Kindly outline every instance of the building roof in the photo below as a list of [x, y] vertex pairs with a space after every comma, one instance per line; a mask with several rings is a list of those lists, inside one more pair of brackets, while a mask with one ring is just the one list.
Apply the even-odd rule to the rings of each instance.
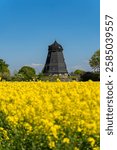
[[49, 50], [52, 51], [62, 51], [63, 49], [63, 47], [55, 40], [53, 44], [49, 45]]

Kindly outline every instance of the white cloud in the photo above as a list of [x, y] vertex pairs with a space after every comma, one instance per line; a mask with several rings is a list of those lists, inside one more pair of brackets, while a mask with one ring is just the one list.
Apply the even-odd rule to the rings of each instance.
[[32, 63], [31, 66], [37, 67], [38, 66], [43, 66], [45, 65], [41, 64]]

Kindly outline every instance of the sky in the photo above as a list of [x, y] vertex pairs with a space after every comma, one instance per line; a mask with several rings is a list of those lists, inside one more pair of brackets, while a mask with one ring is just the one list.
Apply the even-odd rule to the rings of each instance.
[[48, 45], [50, 45], [56, 40], [60, 44], [61, 44], [64, 50], [63, 52], [68, 71], [70, 72], [77, 69], [81, 69], [86, 71], [90, 71], [91, 69], [89, 65], [89, 60], [96, 50], [100, 48], [100, 0], [0, 0], [0, 59], [4, 59], [7, 64], [9, 64], [9, 68], [12, 73], [17, 70], [17, 71], [23, 66], [27, 65], [35, 68], [37, 72], [41, 72], [42, 69], [45, 63], [48, 51]]

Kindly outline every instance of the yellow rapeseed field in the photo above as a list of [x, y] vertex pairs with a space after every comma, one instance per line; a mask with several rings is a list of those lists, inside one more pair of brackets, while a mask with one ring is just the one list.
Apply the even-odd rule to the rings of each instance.
[[100, 126], [100, 83], [91, 81], [85, 82], [43, 82], [0, 82], [0, 150], [99, 150]]

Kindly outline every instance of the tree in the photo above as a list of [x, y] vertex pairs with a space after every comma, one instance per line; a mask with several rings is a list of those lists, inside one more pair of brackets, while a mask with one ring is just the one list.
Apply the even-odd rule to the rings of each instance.
[[0, 59], [0, 78], [3, 79], [7, 80], [10, 76], [10, 70], [8, 68], [9, 65], [7, 64], [6, 63], [3, 59]]
[[80, 70], [78, 69], [74, 71], [74, 74], [77, 75], [81, 75], [85, 73], [85, 71], [84, 70]]
[[21, 79], [29, 81], [31, 80], [34, 80], [36, 76], [36, 72], [35, 69], [29, 66], [23, 66], [18, 72], [18, 74], [22, 77], [24, 77]]
[[100, 74], [97, 72], [85, 72], [85, 73], [81, 75], [81, 81], [86, 81], [90, 80], [95, 81], [100, 81]]
[[25, 80], [24, 75], [17, 72], [16, 71], [12, 77], [12, 81], [24, 81]]
[[74, 71], [73, 74], [72, 79], [74, 79], [78, 81], [82, 80], [81, 79], [81, 76], [86, 72], [83, 70], [78, 69]]
[[90, 60], [89, 61], [90, 66], [91, 66], [94, 71], [95, 72], [99, 72], [100, 70], [100, 50], [97, 50], [92, 56]]

